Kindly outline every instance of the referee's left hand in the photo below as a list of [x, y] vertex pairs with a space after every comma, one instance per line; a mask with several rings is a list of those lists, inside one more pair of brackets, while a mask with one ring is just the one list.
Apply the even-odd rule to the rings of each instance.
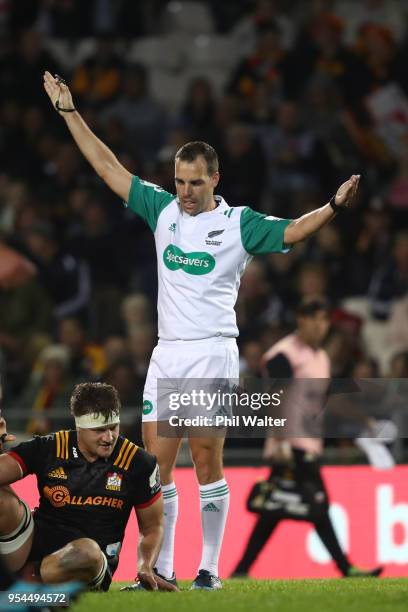
[[340, 186], [336, 193], [335, 198], [335, 204], [346, 208], [351, 206], [354, 200], [358, 187], [360, 179], [360, 175], [352, 175], [349, 179]]

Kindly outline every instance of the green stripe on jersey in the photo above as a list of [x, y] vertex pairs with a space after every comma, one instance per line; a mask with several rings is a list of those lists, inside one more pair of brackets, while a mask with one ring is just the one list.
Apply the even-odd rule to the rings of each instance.
[[127, 204], [130, 209], [141, 217], [148, 225], [153, 233], [156, 229], [157, 223], [160, 214], [168, 204], [174, 200], [175, 196], [165, 191], [160, 187], [152, 183], [143, 180], [136, 176], [133, 176]]

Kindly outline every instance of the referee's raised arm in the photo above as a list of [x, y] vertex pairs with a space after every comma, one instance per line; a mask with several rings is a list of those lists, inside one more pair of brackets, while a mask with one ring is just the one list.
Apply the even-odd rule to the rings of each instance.
[[133, 176], [118, 160], [111, 150], [93, 133], [75, 108], [70, 90], [63, 79], [46, 71], [44, 75], [44, 87], [55, 109], [64, 119], [70, 132], [83, 155], [106, 184], [122, 199], [127, 201]]

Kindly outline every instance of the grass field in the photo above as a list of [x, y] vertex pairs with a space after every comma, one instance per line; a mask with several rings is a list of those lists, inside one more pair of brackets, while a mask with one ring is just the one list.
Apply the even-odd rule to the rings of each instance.
[[153, 612], [255, 612], [273, 609], [279, 612], [406, 612], [408, 608], [408, 579], [352, 579], [346, 580], [334, 579], [332, 580], [283, 580], [269, 581], [251, 580], [225, 580], [222, 591], [212, 592], [188, 591], [190, 583], [181, 583], [182, 593], [137, 592], [133, 593], [119, 592], [120, 583], [115, 583], [107, 594], [87, 593], [71, 608], [74, 612], [124, 612], [129, 610]]

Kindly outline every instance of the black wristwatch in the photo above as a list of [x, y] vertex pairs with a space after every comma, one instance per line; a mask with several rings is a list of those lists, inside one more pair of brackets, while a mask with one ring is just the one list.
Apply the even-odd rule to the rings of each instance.
[[75, 107], [69, 108], [68, 109], [64, 108], [59, 105], [59, 100], [57, 100], [55, 104], [55, 107], [57, 111], [70, 113], [71, 112], [75, 112], [76, 110], [76, 108]]
[[342, 212], [344, 207], [340, 206], [335, 203], [336, 194], [332, 196], [329, 202], [329, 204], [333, 211], [336, 213]]

